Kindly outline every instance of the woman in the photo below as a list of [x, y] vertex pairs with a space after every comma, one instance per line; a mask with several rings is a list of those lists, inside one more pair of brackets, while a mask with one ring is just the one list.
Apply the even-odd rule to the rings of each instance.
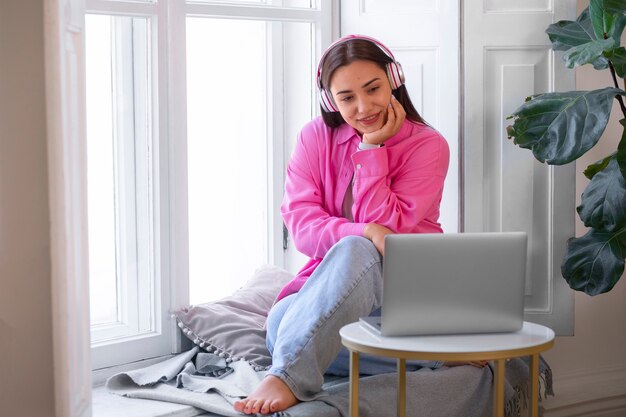
[[[438, 221], [443, 185], [449, 162], [449, 149], [443, 137], [424, 122], [409, 99], [400, 65], [386, 47], [370, 37], [350, 35], [331, 45], [321, 58], [317, 74], [322, 116], [304, 125], [289, 164], [281, 213], [298, 250], [311, 258], [290, 283], [282, 289], [268, 317], [266, 342], [274, 360], [267, 376], [249, 397], [235, 403], [235, 409], [246, 414], [266, 414], [284, 410], [300, 401], [314, 400], [320, 394], [324, 373], [347, 374], [349, 357], [342, 351], [339, 333], [341, 327], [377, 310], [381, 307], [384, 236], [390, 233], [441, 233], [442, 229]], [[394, 371], [395, 364], [374, 358], [362, 359], [360, 369], [371, 374]], [[442, 363], [414, 361], [414, 369], [424, 366], [437, 367]]]

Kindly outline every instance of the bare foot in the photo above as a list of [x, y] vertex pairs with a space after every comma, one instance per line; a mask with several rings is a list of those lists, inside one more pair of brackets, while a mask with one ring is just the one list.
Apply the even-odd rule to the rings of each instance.
[[254, 414], [259, 413], [264, 414], [268, 414], [282, 411], [300, 402], [294, 395], [289, 387], [279, 378], [268, 374], [250, 396], [234, 403], [234, 409], [245, 414]]

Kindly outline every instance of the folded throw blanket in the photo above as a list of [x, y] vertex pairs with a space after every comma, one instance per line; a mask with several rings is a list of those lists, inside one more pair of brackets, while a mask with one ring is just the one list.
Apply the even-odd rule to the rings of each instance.
[[[202, 352], [196, 347], [161, 363], [144, 368], [114, 375], [105, 384], [111, 392], [129, 397], [166, 401], [190, 405], [222, 416], [242, 416], [232, 407], [235, 401], [248, 395], [265, 376], [265, 371], [256, 371], [245, 361], [228, 362], [216, 355]], [[492, 415], [493, 374], [490, 367], [478, 368], [470, 366], [434, 369], [426, 368], [407, 374], [407, 416], [448, 417], [452, 416], [479, 417]], [[282, 412], [275, 413], [273, 417], [343, 417], [348, 415], [349, 399], [349, 383], [347, 378], [333, 378], [324, 385], [324, 395], [317, 400], [298, 404]], [[396, 372], [360, 378], [359, 416], [383, 417], [396, 415], [396, 397], [397, 377]], [[529, 373], [528, 360], [519, 358], [507, 361], [506, 378], [506, 417], [516, 417], [520, 415], [522, 405], [528, 401], [527, 383]], [[541, 385], [543, 395], [553, 395], [550, 367], [542, 360], [540, 364]]]

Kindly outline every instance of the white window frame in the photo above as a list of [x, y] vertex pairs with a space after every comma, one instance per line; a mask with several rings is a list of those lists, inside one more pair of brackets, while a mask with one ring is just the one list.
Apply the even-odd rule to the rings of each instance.
[[[122, 76], [113, 78], [113, 92], [132, 89], [132, 95], [113, 94], [114, 107], [117, 111], [114, 117], [114, 163], [117, 173], [114, 177], [115, 189], [119, 191], [115, 206], [115, 218], [119, 220], [119, 228], [116, 234], [117, 260], [116, 264], [119, 302], [116, 321], [92, 326], [92, 345], [103, 345], [112, 340], [153, 332], [155, 328], [154, 270], [153, 265], [154, 254], [152, 249], [155, 232], [153, 225], [154, 214], [152, 208], [140, 203], [153, 200], [152, 173], [146, 164], [150, 164], [152, 147], [148, 141], [152, 139], [153, 127], [150, 119], [152, 112], [145, 107], [150, 101], [150, 88], [146, 88], [140, 75], [145, 74], [150, 66], [150, 56], [136, 56], [132, 53], [135, 46], [120, 41], [131, 37], [135, 30], [131, 21], [114, 21], [112, 29], [113, 35], [114, 67], [113, 74]], [[132, 37], [133, 45], [147, 40], [140, 36]], [[145, 49], [145, 45], [136, 45], [137, 49]], [[148, 103], [141, 102], [146, 95]], [[134, 181], [126, 181], [130, 177], [134, 177]], [[125, 109], [134, 109], [131, 114]], [[148, 173], [144, 177], [138, 173]]]
[[[116, 208], [118, 216], [122, 221], [116, 243], [122, 247], [134, 247], [138, 250], [121, 250], [120, 255], [136, 258], [130, 262], [136, 264], [138, 271], [125, 275], [120, 281], [119, 296], [121, 303], [119, 324], [95, 326], [91, 335], [103, 337], [108, 332], [108, 338], [98, 340], [92, 344], [91, 366], [94, 370], [128, 363], [142, 359], [158, 357], [170, 353], [175, 332], [172, 326], [168, 325], [171, 291], [167, 269], [168, 258], [163, 255], [163, 244], [167, 238], [161, 226], [167, 217], [162, 204], [154, 204], [147, 208], [128, 202], [134, 200], [135, 195], [153, 195], [149, 200], [158, 201], [164, 191], [161, 180], [159, 144], [163, 137], [161, 125], [162, 111], [160, 97], [151, 92], [159, 92], [160, 77], [162, 73], [159, 62], [164, 43], [156, 33], [165, 16], [163, 5], [152, 3], [87, 1], [85, 13], [147, 18], [148, 31], [148, 69], [150, 85], [145, 87], [138, 83], [132, 83], [134, 89], [147, 88], [148, 102], [132, 107], [139, 112], [146, 110], [145, 114], [134, 114], [148, 125], [149, 138], [141, 137], [141, 130], [128, 121], [128, 116], [117, 115], [122, 124], [113, 127], [118, 135], [123, 131], [135, 138], [134, 142], [118, 148], [116, 155], [122, 174], [116, 180], [117, 189], [122, 191], [120, 207]], [[141, 169], [150, 175], [141, 186], [129, 186], [124, 179], [124, 172], [137, 173], [136, 161], [150, 165]], [[127, 47], [119, 47], [116, 53], [129, 54]], [[126, 85], [130, 84], [127, 76], [118, 81]], [[133, 100], [137, 100], [142, 94], [133, 94]], [[118, 273], [124, 272], [118, 266]]]
[[[171, 311], [188, 304], [189, 282], [188, 252], [187, 161], [186, 132], [185, 53], [185, 21], [187, 16], [260, 20], [271, 22], [311, 22], [316, 30], [312, 37], [315, 47], [310, 61], [316, 62], [322, 51], [338, 33], [337, 2], [317, 1], [318, 9], [282, 8], [275, 5], [231, 4], [220, 2], [187, 3], [182, 0], [147, 2], [112, 0], [85, 0], [86, 13], [140, 17], [149, 19], [151, 54], [152, 95], [151, 100], [153, 118], [152, 167], [154, 185], [153, 232], [154, 240], [150, 255], [154, 260], [154, 283], [143, 283], [153, 294], [155, 316], [150, 318], [149, 329], [146, 333], [95, 344], [91, 348], [92, 370], [98, 370], [99, 380], [133, 361], [165, 356], [181, 351], [186, 344], [170, 315]], [[283, 223], [278, 209], [282, 198], [284, 180], [283, 176], [291, 146], [284, 137], [296, 137], [294, 130], [295, 123], [289, 123], [284, 118], [285, 86], [271, 81], [283, 78], [282, 49], [284, 45], [281, 30], [271, 30], [269, 48], [282, 53], [272, 53], [268, 83], [271, 92], [268, 96], [268, 138], [274, 138], [269, 150], [270, 177], [268, 181], [271, 197], [268, 202], [270, 245], [268, 249], [270, 263], [281, 266], [287, 265], [283, 248]], [[311, 116], [317, 112], [314, 78], [308, 91], [312, 96]]]

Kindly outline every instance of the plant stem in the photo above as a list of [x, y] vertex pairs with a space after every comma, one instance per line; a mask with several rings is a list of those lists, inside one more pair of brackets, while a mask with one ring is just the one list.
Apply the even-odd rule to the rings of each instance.
[[[619, 86], [616, 75], [614, 67], [611, 61], [609, 61], [609, 66], [615, 87], [615, 88], [619, 88]], [[620, 105], [623, 114], [626, 119], [626, 106], [621, 95], [617, 95], [617, 99]]]

